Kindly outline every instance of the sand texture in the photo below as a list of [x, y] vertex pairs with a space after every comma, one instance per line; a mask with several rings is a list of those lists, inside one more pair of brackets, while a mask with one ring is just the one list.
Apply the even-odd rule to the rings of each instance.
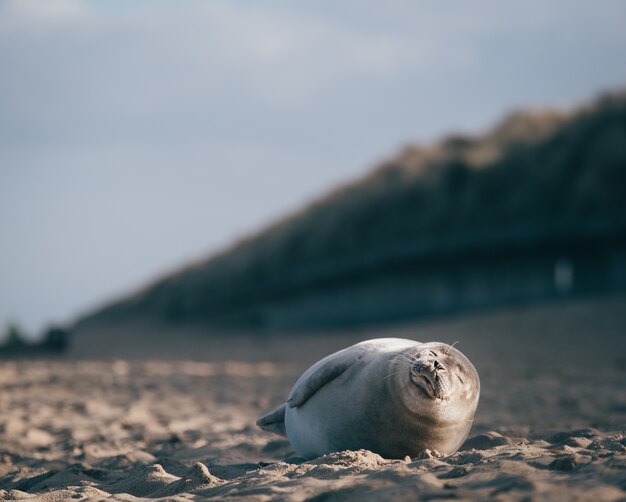
[[[197, 360], [25, 360], [0, 362], [0, 500], [136, 500], [140, 499], [193, 500], [234, 498], [248, 500], [427, 500], [444, 498], [489, 500], [626, 500], [626, 386], [624, 298], [607, 300], [512, 311], [430, 324], [337, 335], [300, 343], [273, 337], [265, 338], [260, 362], [248, 353], [239, 361], [225, 361], [225, 355], [249, 350], [240, 341], [224, 338], [215, 352], [197, 355]], [[414, 459], [389, 460], [367, 451], [346, 451], [307, 461], [296, 457], [285, 439], [256, 429], [255, 418], [281, 402], [300, 373], [321, 355], [359, 339], [386, 335], [452, 341], [472, 359], [481, 375], [482, 395], [471, 437], [459, 453], [439, 459], [426, 452]]]

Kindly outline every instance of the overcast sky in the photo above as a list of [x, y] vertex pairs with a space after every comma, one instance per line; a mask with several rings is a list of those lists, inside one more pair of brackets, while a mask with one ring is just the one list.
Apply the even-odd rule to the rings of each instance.
[[415, 2], [411, 0], [290, 2], [118, 0], [0, 0], [0, 322], [17, 321], [33, 333], [51, 322], [65, 322], [172, 269], [220, 249], [316, 197], [338, 183], [357, 177], [408, 142], [429, 142], [451, 131], [480, 132], [513, 108], [550, 105], [569, 107], [602, 91], [626, 84], [626, 1]]

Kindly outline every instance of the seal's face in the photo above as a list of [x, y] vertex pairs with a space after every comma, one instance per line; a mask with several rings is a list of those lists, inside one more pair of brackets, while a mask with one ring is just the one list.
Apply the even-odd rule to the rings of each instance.
[[436, 342], [423, 344], [410, 354], [410, 363], [409, 368], [411, 381], [424, 398], [437, 402], [447, 401], [466, 402], [468, 405], [477, 401], [479, 389], [478, 376], [473, 366], [463, 354], [449, 345]]

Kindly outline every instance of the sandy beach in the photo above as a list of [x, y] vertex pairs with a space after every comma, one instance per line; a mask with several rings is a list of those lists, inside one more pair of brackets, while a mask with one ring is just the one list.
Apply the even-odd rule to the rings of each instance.
[[[626, 496], [626, 298], [622, 297], [571, 301], [422, 323], [303, 338], [267, 335], [257, 344], [250, 338], [225, 337], [195, 344], [194, 357], [178, 358], [67, 358], [51, 360], [5, 360], [0, 363], [0, 500], [135, 500], [142, 499], [191, 500], [237, 498], [247, 500], [429, 500], [433, 499], [558, 500], [624, 500]], [[421, 457], [391, 460], [363, 450], [342, 452], [307, 461], [296, 456], [285, 439], [259, 430], [254, 424], [256, 417], [282, 402], [300, 373], [321, 356], [359, 340], [381, 336], [402, 336], [424, 341], [435, 340], [454, 342], [473, 361], [481, 376], [482, 396], [470, 438], [457, 454], [441, 458]]]

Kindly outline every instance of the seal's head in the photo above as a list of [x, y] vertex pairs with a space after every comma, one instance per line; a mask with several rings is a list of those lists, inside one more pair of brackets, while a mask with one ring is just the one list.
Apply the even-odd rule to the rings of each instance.
[[437, 342], [423, 343], [404, 351], [398, 360], [401, 369], [396, 368], [395, 373], [403, 382], [402, 386], [405, 390], [405, 396], [403, 400], [409, 409], [422, 416], [428, 416], [435, 420], [456, 421], [472, 420], [477, 407], [480, 390], [480, 381], [476, 370], [470, 361], [458, 350], [448, 344]]
[[413, 445], [415, 451], [434, 448], [443, 454], [451, 454], [457, 450], [468, 435], [477, 408], [480, 391], [480, 383], [477, 371], [467, 357], [450, 345], [437, 342], [417, 344], [398, 353], [392, 366], [395, 382], [391, 387], [392, 396], [395, 389], [401, 391], [396, 394], [412, 418], [415, 429], [415, 441]]
[[449, 345], [437, 342], [424, 343], [418, 348], [414, 349], [410, 355], [409, 364], [410, 379], [426, 399], [447, 401], [452, 400], [472, 403], [477, 400], [479, 392], [479, 380], [478, 375], [473, 365], [460, 351]]

